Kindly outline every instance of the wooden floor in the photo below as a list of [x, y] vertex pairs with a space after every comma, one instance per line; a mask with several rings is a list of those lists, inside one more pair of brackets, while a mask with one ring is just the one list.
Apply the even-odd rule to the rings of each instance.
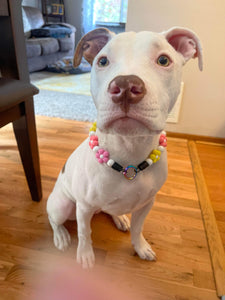
[[221, 238], [223, 243], [223, 245], [225, 250], [225, 145], [217, 145], [209, 144], [202, 142], [198, 142], [196, 143], [200, 159], [208, 189], [209, 194], [214, 212], [216, 219]]
[[[207, 241], [187, 145], [187, 140], [168, 138], [168, 155], [169, 173], [168, 180], [158, 194], [156, 202], [146, 221], [144, 228], [144, 234], [157, 254], [157, 262], [148, 262], [140, 260], [135, 254], [130, 242], [130, 234], [119, 232], [114, 226], [110, 218], [102, 213], [95, 216], [92, 223], [93, 236], [93, 244], [97, 261], [97, 269], [100, 274], [95, 276], [100, 282], [104, 276], [103, 286], [109, 285], [109, 295], [112, 291], [120, 293], [127, 290], [133, 294], [134, 299], [169, 300], [199, 299], [210, 300], [218, 299], [215, 284]], [[52, 270], [52, 261], [56, 265], [66, 257], [66, 264], [71, 266], [75, 265], [75, 251], [77, 243], [75, 222], [68, 222], [66, 225], [72, 235], [72, 247], [64, 253], [59, 252], [53, 245], [51, 228], [48, 223], [45, 207], [47, 198], [53, 187], [58, 174], [70, 153], [86, 138], [89, 127], [88, 123], [84, 123], [43, 117], [38, 117], [37, 121], [43, 189], [43, 200], [39, 203], [32, 202], [29, 193], [11, 126], [6, 126], [0, 130], [0, 300], [31, 299], [40, 289], [37, 283], [37, 278], [46, 276], [46, 271]], [[224, 240], [224, 205], [222, 201], [224, 194], [224, 184], [219, 189], [216, 181], [221, 182], [224, 175], [224, 170], [220, 172], [220, 163], [215, 165], [209, 156], [218, 152], [224, 157], [224, 147], [196, 143], [206, 177], [207, 186], [212, 197], [218, 223]], [[217, 178], [213, 175], [215, 170]]]

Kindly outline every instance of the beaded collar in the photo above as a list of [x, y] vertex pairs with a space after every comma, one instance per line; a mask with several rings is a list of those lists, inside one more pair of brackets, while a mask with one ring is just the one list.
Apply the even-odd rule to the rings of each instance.
[[98, 136], [96, 134], [97, 124], [95, 121], [89, 131], [89, 145], [90, 147], [94, 152], [99, 163], [104, 164], [105, 164], [115, 170], [122, 173], [127, 180], [132, 180], [136, 178], [137, 174], [153, 164], [160, 160], [161, 154], [164, 150], [164, 149], [167, 145], [166, 131], [163, 131], [161, 135], [160, 135], [158, 147], [150, 152], [149, 156], [136, 167], [132, 165], [129, 165], [125, 168], [110, 158], [109, 152], [99, 146], [98, 140]]

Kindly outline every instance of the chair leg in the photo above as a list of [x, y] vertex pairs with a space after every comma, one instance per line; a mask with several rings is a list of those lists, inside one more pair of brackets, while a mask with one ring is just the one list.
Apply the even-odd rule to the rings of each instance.
[[40, 166], [38, 149], [36, 128], [34, 112], [33, 96], [24, 102], [25, 110], [25, 115], [19, 119], [13, 122], [13, 126], [14, 132], [17, 142], [18, 147], [23, 165], [24, 170], [32, 198], [33, 201], [40, 201], [42, 197], [42, 192], [40, 170]]

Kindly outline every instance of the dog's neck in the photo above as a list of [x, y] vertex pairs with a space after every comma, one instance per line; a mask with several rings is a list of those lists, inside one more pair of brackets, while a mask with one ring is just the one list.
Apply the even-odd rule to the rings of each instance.
[[125, 136], [105, 133], [97, 129], [96, 133], [98, 137], [99, 143], [100, 148], [103, 148], [109, 152], [111, 158], [115, 161], [125, 166], [131, 164], [137, 165], [149, 156], [149, 155], [152, 150], [157, 148], [159, 141], [159, 135], [147, 136]]

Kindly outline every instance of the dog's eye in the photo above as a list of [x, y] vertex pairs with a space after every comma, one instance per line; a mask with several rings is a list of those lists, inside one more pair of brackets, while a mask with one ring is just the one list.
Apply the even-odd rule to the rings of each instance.
[[103, 67], [108, 66], [109, 65], [109, 61], [107, 57], [104, 56], [102, 57], [98, 60], [98, 66]]
[[157, 64], [161, 66], [165, 67], [169, 66], [171, 62], [169, 58], [165, 55], [161, 55], [157, 60]]

